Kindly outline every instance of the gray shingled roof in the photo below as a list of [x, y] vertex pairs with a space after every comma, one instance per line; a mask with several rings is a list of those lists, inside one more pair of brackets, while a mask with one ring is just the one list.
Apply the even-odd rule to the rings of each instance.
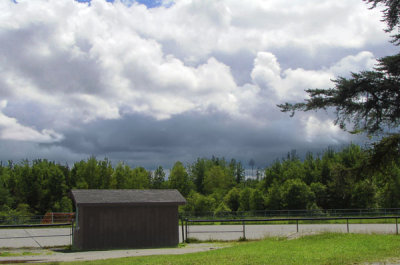
[[185, 198], [177, 190], [173, 189], [164, 190], [160, 189], [150, 190], [141, 190], [127, 189], [111, 190], [89, 189], [85, 190], [81, 189], [79, 190], [72, 190], [71, 192], [74, 200], [77, 205], [87, 204], [85, 205], [100, 204], [169, 204], [182, 205], [186, 203]]

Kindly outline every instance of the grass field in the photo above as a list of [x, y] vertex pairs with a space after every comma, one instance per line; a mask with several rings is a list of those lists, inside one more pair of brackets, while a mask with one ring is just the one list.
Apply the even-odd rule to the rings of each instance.
[[199, 253], [180, 255], [154, 256], [125, 258], [99, 261], [64, 263], [61, 264], [91, 264], [95, 265], [112, 264], [199, 264], [203, 265], [210, 264], [307, 264], [363, 264], [370, 262], [384, 261], [390, 259], [400, 260], [400, 236], [392, 235], [374, 235], [352, 234], [324, 233], [326, 234], [307, 236], [291, 240], [284, 238], [268, 238], [264, 240], [251, 242], [238, 242], [231, 247]]

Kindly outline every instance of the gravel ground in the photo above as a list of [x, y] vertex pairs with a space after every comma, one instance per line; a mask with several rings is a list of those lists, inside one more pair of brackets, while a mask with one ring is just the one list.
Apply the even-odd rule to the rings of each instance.
[[231, 245], [228, 243], [223, 244], [219, 243], [198, 243], [194, 244], [188, 244], [184, 247], [151, 249], [136, 249], [120, 250], [98, 251], [72, 252], [67, 252], [44, 250], [21, 249], [8, 251], [21, 254], [25, 252], [33, 252], [36, 254], [32, 255], [16, 256], [0, 257], [0, 264], [15, 263], [22, 263], [27, 262], [32, 263], [55, 262], [80, 261], [85, 261], [107, 259], [139, 256], [162, 255], [176, 255], [199, 252], [207, 251], [224, 247]]
[[0, 229], [0, 248], [22, 248], [26, 247], [31, 248], [41, 248], [46, 247], [65, 246], [71, 244], [71, 228], [30, 228], [28, 229]]
[[[243, 236], [243, 227], [240, 225], [199, 225], [195, 226], [189, 226], [188, 233], [189, 238], [193, 237], [202, 240], [236, 240]], [[245, 225], [245, 237], [249, 239], [261, 239], [265, 237], [278, 236], [287, 236], [297, 232], [296, 224], [292, 224], [288, 225]], [[349, 232], [354, 233], [371, 233], [394, 234], [396, 233], [396, 228], [395, 224], [349, 224]], [[344, 233], [347, 232], [347, 224], [299, 224], [299, 233], [328, 232], [340, 232]]]

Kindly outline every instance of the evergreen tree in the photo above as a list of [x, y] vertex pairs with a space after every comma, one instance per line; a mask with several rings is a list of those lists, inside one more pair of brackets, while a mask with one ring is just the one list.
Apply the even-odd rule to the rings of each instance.
[[[395, 137], [389, 141], [392, 146], [386, 146], [390, 151], [395, 151], [390, 158], [386, 155], [389, 160], [398, 159], [400, 152], [400, 133], [398, 129], [400, 122], [400, 53], [392, 56], [387, 56], [379, 59], [377, 65], [373, 71], [364, 71], [357, 73], [352, 73], [350, 78], [339, 77], [334, 80], [334, 87], [329, 89], [307, 89], [310, 98], [300, 103], [288, 103], [277, 105], [284, 112], [291, 112], [293, 117], [295, 111], [305, 111], [331, 108], [335, 108], [336, 118], [334, 123], [339, 125], [342, 129], [346, 129], [348, 122], [352, 124], [351, 133], [365, 132], [371, 135], [376, 135], [394, 130]], [[392, 32], [400, 29], [399, 25], [400, 3], [398, 0], [363, 0], [373, 5], [370, 8], [374, 8], [381, 4], [386, 7], [383, 11], [384, 19], [387, 25], [386, 32]], [[373, 154], [370, 165], [376, 168], [389, 161], [380, 159], [379, 156]], [[400, 34], [398, 33], [393, 36], [392, 42], [396, 45], [400, 45]]]
[[164, 183], [165, 183], [165, 173], [162, 166], [160, 166], [153, 172], [153, 176], [151, 180], [151, 187], [154, 189], [160, 189], [162, 188]]

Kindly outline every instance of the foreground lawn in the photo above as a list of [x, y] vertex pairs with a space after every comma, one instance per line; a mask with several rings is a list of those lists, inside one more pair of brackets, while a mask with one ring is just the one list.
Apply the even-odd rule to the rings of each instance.
[[327, 233], [325, 234], [308, 236], [297, 239], [291, 240], [280, 238], [270, 238], [260, 241], [239, 243], [235, 246], [227, 248], [198, 253], [182, 255], [136, 257], [98, 261], [63, 263], [61, 264], [92, 264], [96, 265], [111, 264], [199, 264], [203, 265], [208, 264], [276, 264], [354, 264], [377, 261], [383, 261], [389, 258], [400, 258], [400, 236], [392, 235], [379, 235], [345, 234]]

